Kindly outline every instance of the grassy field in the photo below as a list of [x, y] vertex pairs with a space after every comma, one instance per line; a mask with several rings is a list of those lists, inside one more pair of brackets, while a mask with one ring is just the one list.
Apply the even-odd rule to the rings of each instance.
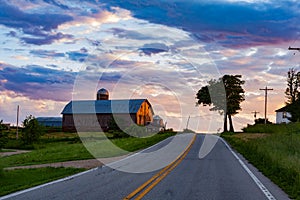
[[262, 172], [285, 191], [291, 198], [300, 200], [300, 124], [292, 124], [288, 125], [260, 125], [246, 128], [248, 129], [243, 129], [249, 133], [242, 133], [234, 134], [228, 133], [222, 135], [227, 141], [249, 161], [257, 167]]
[[[104, 134], [100, 133], [84, 133], [81, 137], [83, 144], [78, 138], [75, 143], [71, 137], [67, 139], [71, 141], [67, 141], [63, 136], [62, 140], [58, 140], [53, 134], [53, 139], [46, 139], [39, 144], [35, 144], [35, 149], [28, 153], [16, 155], [0, 158], [0, 165], [4, 167], [20, 166], [25, 165], [43, 164], [48, 163], [68, 161], [77, 160], [82, 160], [95, 158], [111, 157], [123, 155], [129, 152], [131, 152], [148, 147], [162, 140], [176, 134], [174, 133], [157, 134], [151, 137], [147, 138], [135, 138], [131, 137], [127, 138], [112, 139], [110, 140], [106, 138]], [[61, 136], [61, 133], [57, 134]], [[90, 150], [91, 152], [87, 151]]]
[[1, 196], [17, 191], [31, 187], [48, 182], [61, 178], [83, 171], [83, 169], [67, 168], [53, 168], [47, 167], [49, 168], [29, 169], [22, 169], [7, 171], [3, 173], [0, 177], [0, 196]]
[[[62, 168], [19, 169], [17, 170], [3, 170], [4, 167], [9, 167], [29, 165], [50, 163], [67, 161], [91, 159], [97, 157], [110, 157], [122, 155], [148, 147], [177, 133], [172, 132], [161, 134], [157, 134], [151, 137], [145, 138], [137, 138], [131, 137], [127, 138], [109, 139], [102, 133], [80, 133], [80, 138], [75, 133], [58, 133], [51, 133], [44, 135], [39, 143], [32, 146], [33, 148], [31, 152], [22, 154], [3, 157], [0, 158], [0, 196], [19, 190], [27, 188], [73, 174], [81, 171], [84, 169]], [[8, 143], [8, 147], [16, 147], [21, 144], [12, 137]], [[92, 155], [87, 149], [91, 150]]]

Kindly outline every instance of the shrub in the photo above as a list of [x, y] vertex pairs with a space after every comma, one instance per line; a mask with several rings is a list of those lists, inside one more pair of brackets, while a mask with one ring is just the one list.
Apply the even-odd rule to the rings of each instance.
[[147, 130], [145, 126], [141, 126], [134, 124], [132, 124], [132, 125], [125, 129], [125, 132], [130, 135], [136, 137], [146, 137], [154, 135], [152, 134], [154, 133], [148, 132], [147, 131]]
[[6, 129], [6, 128], [3, 124], [3, 120], [0, 120], [0, 149], [2, 149], [4, 147], [8, 140], [7, 134], [3, 132], [5, 131], [2, 131]]
[[35, 118], [34, 116], [30, 115], [31, 116], [27, 116], [25, 120], [23, 121], [23, 125], [24, 127], [21, 134], [21, 138], [24, 144], [29, 145], [34, 143], [35, 142], [39, 141], [41, 135], [43, 131], [43, 127], [41, 126]]
[[0, 177], [1, 179], [4, 175], [4, 171], [3, 166], [0, 165]]

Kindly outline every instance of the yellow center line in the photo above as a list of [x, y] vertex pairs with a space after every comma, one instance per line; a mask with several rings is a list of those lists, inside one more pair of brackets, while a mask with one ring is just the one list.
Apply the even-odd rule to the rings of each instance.
[[147, 181], [140, 186], [135, 190], [123, 199], [123, 200], [127, 200], [131, 199], [139, 193], [140, 193], [136, 198], [136, 200], [138, 200], [142, 198], [149, 192], [163, 179], [183, 160], [190, 150], [192, 146], [196, 139], [196, 135], [194, 135], [194, 136], [190, 143], [189, 144], [181, 154], [172, 162], [156, 174]]

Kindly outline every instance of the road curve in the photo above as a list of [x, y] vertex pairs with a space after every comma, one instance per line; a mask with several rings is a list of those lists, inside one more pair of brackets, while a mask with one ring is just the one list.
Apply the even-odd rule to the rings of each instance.
[[[216, 144], [206, 157], [199, 157], [199, 152], [202, 144], [205, 137], [217, 137], [215, 136], [206, 136], [198, 134], [195, 141], [185, 156], [156, 186], [143, 196], [143, 199], [195, 199], [230, 200], [241, 199], [245, 200], [249, 199], [268, 199], [264, 192], [258, 186], [253, 179], [245, 169], [241, 163], [247, 163], [245, 165], [272, 195], [272, 198], [280, 200], [288, 199], [287, 195], [249, 164], [239, 155], [239, 161], [222, 140], [218, 140]], [[193, 134], [188, 134], [177, 137], [176, 143], [174, 138], [169, 138], [158, 144], [142, 152], [145, 155], [152, 155], [148, 158], [137, 154], [125, 160], [114, 163], [114, 168], [108, 167], [100, 167], [89, 171], [80, 175], [43, 186], [2, 197], [0, 199], [95, 199], [123, 199], [150, 179], [160, 171], [160, 169], [143, 173], [132, 173], [118, 170], [118, 167], [131, 165], [136, 169], [141, 166], [149, 164], [151, 166], [160, 160], [169, 160], [185, 150], [192, 139]], [[159, 152], [160, 155], [156, 157], [150, 152]]]

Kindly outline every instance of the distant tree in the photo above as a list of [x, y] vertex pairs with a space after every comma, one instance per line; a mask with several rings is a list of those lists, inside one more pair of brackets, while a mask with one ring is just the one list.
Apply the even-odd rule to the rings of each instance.
[[216, 110], [220, 112], [220, 114], [224, 114], [224, 126], [223, 131], [226, 132], [228, 131], [227, 126], [227, 117], [229, 121], [229, 127], [230, 125], [229, 131], [234, 132], [234, 129], [232, 121], [232, 116], [238, 113], [239, 110], [241, 110], [240, 103], [245, 100], [244, 97], [244, 90], [241, 86], [246, 82], [241, 79], [242, 75], [225, 75], [217, 80], [209, 80], [208, 85], [203, 87], [197, 92], [196, 97], [197, 100], [196, 105], [210, 106], [213, 105], [213, 107], [209, 110]]
[[[263, 118], [257, 118], [259, 119], [255, 119], [255, 124], [265, 124], [265, 119]], [[267, 118], [267, 124], [272, 124], [272, 122], [270, 122]]]
[[41, 136], [43, 132], [43, 128], [38, 122], [35, 118], [34, 116], [30, 115], [29, 116], [28, 115], [24, 121], [23, 120], [23, 125], [24, 127], [22, 131], [21, 137], [22, 141], [26, 144], [32, 144], [35, 142], [39, 141], [40, 137]]
[[287, 87], [285, 93], [287, 99], [288, 99], [286, 103], [289, 104], [295, 103], [299, 98], [299, 94], [300, 80], [300, 72], [298, 72], [293, 68], [291, 68], [287, 73]]
[[2, 131], [6, 129], [5, 125], [3, 124], [3, 120], [0, 120], [0, 149], [2, 149], [7, 142], [8, 140], [7, 135]]

